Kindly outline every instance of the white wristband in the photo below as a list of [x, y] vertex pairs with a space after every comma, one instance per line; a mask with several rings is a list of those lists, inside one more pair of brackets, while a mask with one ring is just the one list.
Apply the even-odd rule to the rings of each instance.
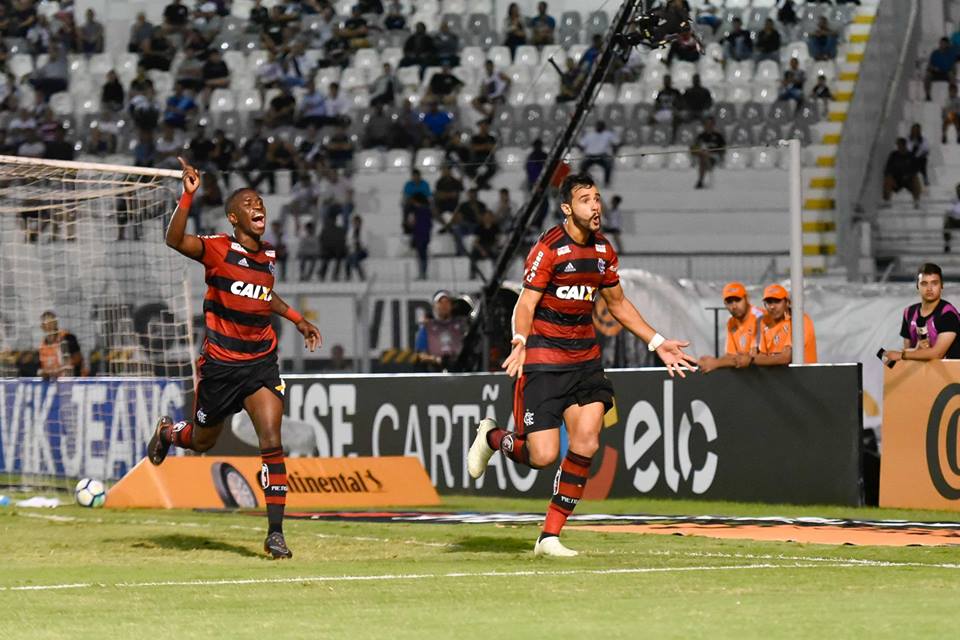
[[648, 350], [652, 352], [658, 348], [664, 343], [666, 339], [659, 333], [655, 333], [655, 334], [648, 344]]
[[511, 342], [515, 341], [519, 341], [524, 347], [526, 347], [527, 341], [526, 336], [525, 338], [522, 334], [516, 333], [515, 333], [512, 338]]

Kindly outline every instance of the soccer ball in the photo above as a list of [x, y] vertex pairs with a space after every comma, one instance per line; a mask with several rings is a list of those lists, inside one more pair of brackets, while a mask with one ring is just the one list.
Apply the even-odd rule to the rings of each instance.
[[87, 478], [83, 478], [77, 484], [75, 490], [75, 499], [78, 505], [85, 507], [94, 508], [100, 507], [104, 504], [106, 497], [106, 492], [103, 483], [97, 480]]

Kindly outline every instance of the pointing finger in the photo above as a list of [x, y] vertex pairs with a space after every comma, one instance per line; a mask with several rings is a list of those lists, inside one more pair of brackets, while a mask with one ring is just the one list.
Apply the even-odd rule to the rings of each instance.
[[183, 157], [179, 156], [177, 156], [178, 161], [180, 162], [181, 166], [184, 170], [188, 170], [189, 166], [186, 162]]

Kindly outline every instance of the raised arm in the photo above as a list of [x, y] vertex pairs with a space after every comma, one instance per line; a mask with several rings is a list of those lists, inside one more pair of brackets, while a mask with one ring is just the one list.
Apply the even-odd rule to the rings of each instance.
[[185, 234], [186, 223], [193, 197], [200, 185], [200, 174], [196, 169], [186, 163], [184, 158], [177, 156], [183, 169], [183, 180], [184, 192], [180, 199], [168, 226], [165, 238], [166, 245], [191, 258], [199, 261], [205, 252], [203, 243], [196, 235]]

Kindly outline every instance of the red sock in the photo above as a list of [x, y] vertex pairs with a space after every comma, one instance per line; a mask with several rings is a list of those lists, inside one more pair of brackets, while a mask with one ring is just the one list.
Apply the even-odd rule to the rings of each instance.
[[569, 450], [558, 469], [554, 484], [554, 493], [548, 508], [541, 537], [550, 536], [558, 536], [568, 517], [572, 513], [582, 496], [588, 478], [592, 458], [579, 455]]
[[487, 433], [487, 442], [489, 446], [495, 450], [499, 450], [506, 456], [515, 462], [534, 468], [529, 461], [529, 455], [526, 444], [526, 440], [523, 436], [519, 436], [513, 432], [498, 428], [492, 430]]
[[268, 449], [261, 449], [262, 465], [260, 479], [264, 494], [267, 511], [268, 523], [268, 529], [270, 533], [277, 531], [282, 532], [282, 523], [285, 507], [287, 488], [287, 478], [285, 466], [285, 459], [282, 446]]
[[162, 434], [162, 437], [176, 446], [187, 449], [192, 449], [193, 443], [193, 424], [185, 421], [181, 421], [170, 427], [167, 427]]

